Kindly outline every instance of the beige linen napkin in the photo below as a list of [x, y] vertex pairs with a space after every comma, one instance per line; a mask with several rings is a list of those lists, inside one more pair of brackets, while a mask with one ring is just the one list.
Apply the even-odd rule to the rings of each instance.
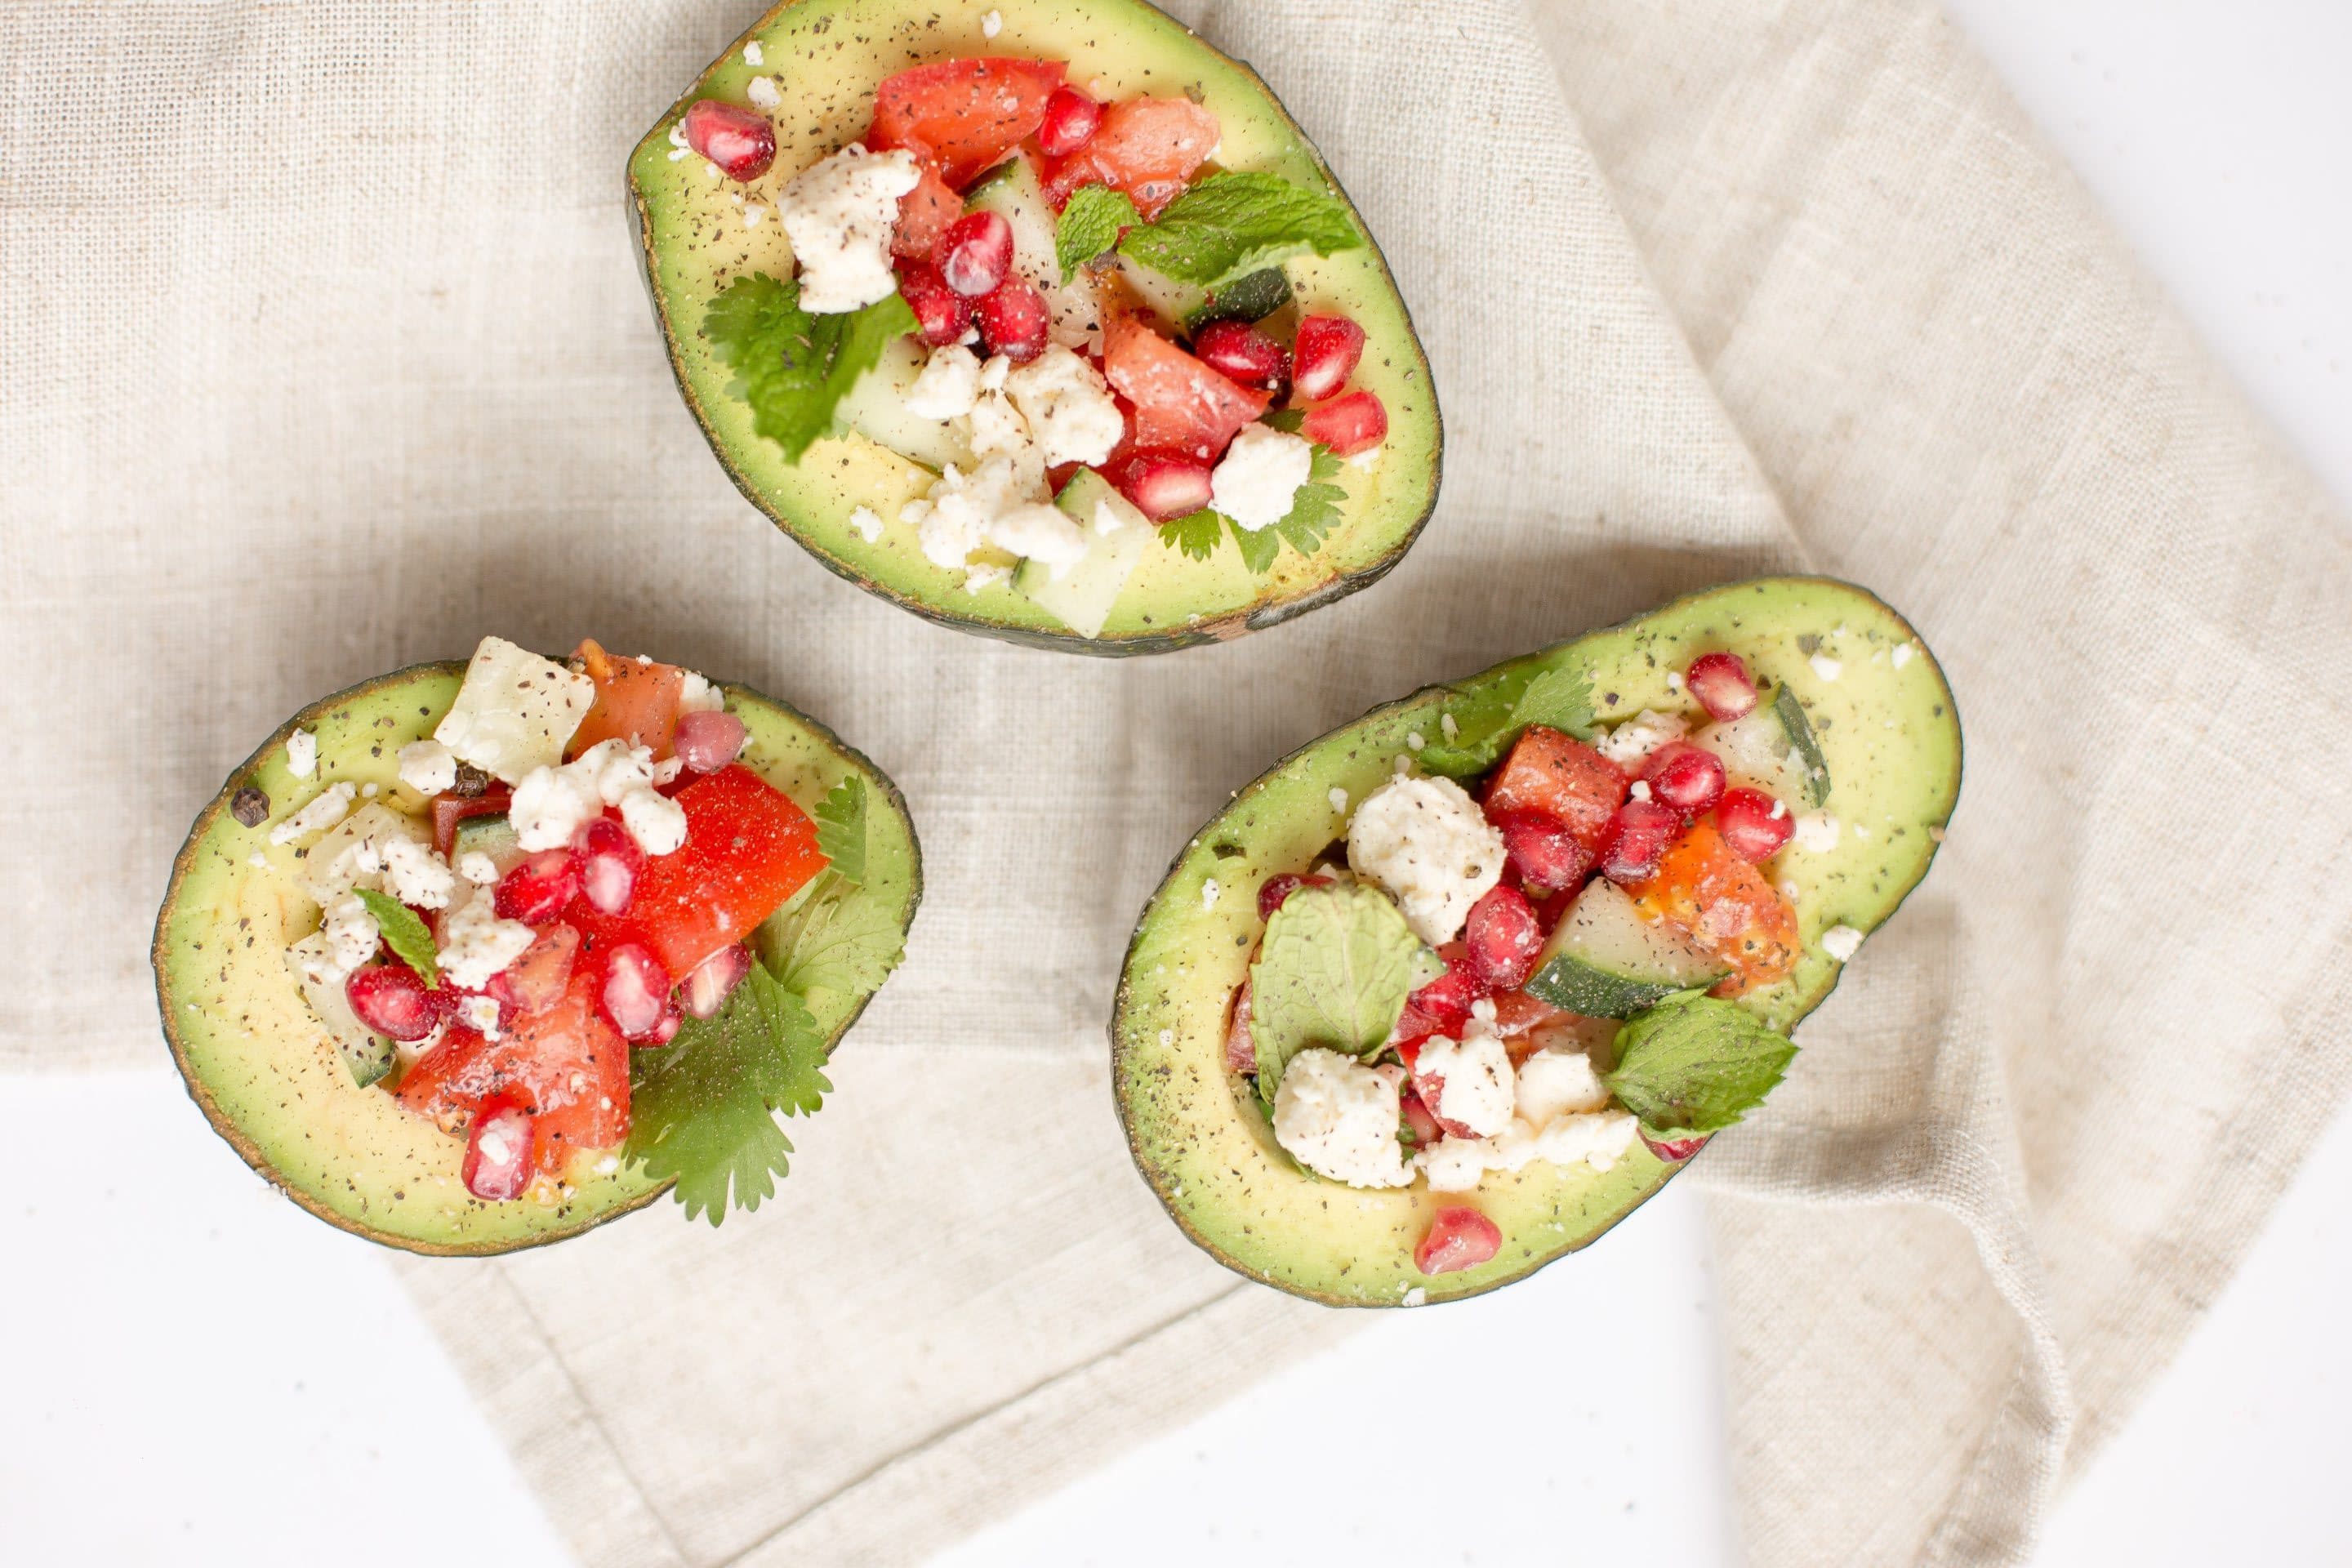
[[[2347, 700], [2295, 673], [2347, 659], [2352, 564], [2342, 523], [2246, 411], [1977, 62], [1927, 5], [1798, 0], [1232, 3], [1190, 18], [1265, 72], [1324, 148], [1382, 239], [1431, 349], [1450, 434], [1444, 505], [1414, 554], [1378, 590], [1242, 643], [1115, 666], [999, 647], [925, 626], [831, 579], [733, 495], [668, 384], [623, 224], [619, 168], [635, 136], [758, 9], [693, 2], [333, 7], [168, 0], [0, 11], [0, 594], [20, 650], [5, 716], [76, 761], [1, 779], [0, 908], [14, 910], [0, 982], [33, 1003], [0, 1032], [0, 1063], [25, 1069], [161, 1060], [143, 967], [144, 931], [184, 823], [257, 735], [321, 690], [499, 632], [553, 647], [588, 632], [758, 684], [833, 721], [905, 786], [925, 843], [930, 890], [906, 964], [846, 1045], [778, 1201], [713, 1233], [660, 1207], [562, 1247], [494, 1263], [404, 1263], [403, 1271], [562, 1528], [594, 1564], [906, 1561], [1314, 1347], [1353, 1321], [1243, 1284], [1187, 1247], [1130, 1172], [1109, 1107], [1102, 1026], [1128, 925], [1182, 836], [1270, 758], [1374, 702], [1726, 576], [1803, 565], [1863, 580], [1910, 614], [1948, 664], [1969, 729], [1969, 783], [1935, 877], [1858, 963], [1769, 1111], [1696, 1167], [1717, 1189], [1742, 1504], [1759, 1563], [2003, 1562], [2019, 1554], [2053, 1481], [2117, 1421], [2214, 1292], [2345, 1084]], [[2286, 743], [2326, 758], [2322, 800], [2269, 766]]]

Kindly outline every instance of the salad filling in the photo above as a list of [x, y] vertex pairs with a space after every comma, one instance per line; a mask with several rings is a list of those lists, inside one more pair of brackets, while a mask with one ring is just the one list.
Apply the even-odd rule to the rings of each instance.
[[[758, 1205], [790, 1152], [772, 1113], [815, 1109], [827, 1043], [805, 1000], [814, 986], [871, 992], [898, 961], [899, 928], [853, 916], [866, 856], [866, 784], [854, 773], [808, 811], [757, 770], [751, 731], [723, 689], [684, 668], [609, 654], [592, 639], [561, 661], [488, 637], [430, 732], [397, 747], [397, 785], [334, 782], [269, 831], [271, 844], [294, 847], [299, 889], [320, 910], [285, 950], [298, 988], [361, 1092], [381, 1095], [449, 1138], [466, 1194], [483, 1204], [563, 1204], [582, 1180], [629, 1170], [677, 1186], [689, 1213]], [[297, 728], [285, 744], [288, 772], [305, 777], [318, 754], [314, 733]]]
[[[1472, 1268], [1496, 1256], [1505, 1237], [1475, 1203], [1483, 1178], [1538, 1163], [1607, 1173], [1641, 1140], [1661, 1161], [1678, 1162], [1763, 1100], [1796, 1047], [1736, 998], [1788, 979], [1805, 952], [1792, 895], [1775, 883], [1775, 858], [1830, 794], [1826, 764], [1804, 709], [1786, 689], [1762, 690], [1738, 654], [1709, 650], [1666, 681], [1678, 701], [1604, 726], [1594, 720], [1590, 685], [1568, 670], [1531, 695], [1545, 721], [1526, 724], [1490, 770], [1455, 781], [1456, 733], [1412, 737], [1391, 778], [1346, 810], [1345, 836], [1317, 860], [1267, 879], [1256, 891], [1264, 934], [1230, 1005], [1224, 1067], [1296, 1164], [1323, 1179], [1367, 1190], [1412, 1186], [1463, 1199], [1437, 1206], [1413, 1258], [1423, 1275]], [[1853, 956], [1862, 933], [1841, 924], [1816, 944], [1839, 963]]]
[[698, 100], [671, 127], [672, 160], [699, 158], [712, 178], [735, 184], [747, 226], [772, 211], [790, 252], [755, 255], [707, 302], [703, 331], [757, 432], [798, 467], [820, 438], [853, 429], [929, 472], [919, 495], [855, 509], [851, 522], [868, 544], [901, 531], [931, 566], [958, 574], [971, 595], [1006, 584], [1082, 637], [1099, 637], [1149, 539], [1203, 563], [1230, 544], [1251, 574], [1265, 578], [1286, 552], [1311, 559], [1341, 521], [1345, 464], [1374, 465], [1388, 437], [1389, 412], [1378, 392], [1353, 384], [1368, 335], [1344, 310], [1296, 297], [1285, 263], [1362, 248], [1365, 240], [1336, 189], [1219, 162], [1224, 134], [1216, 113], [1187, 95], [1113, 95], [1083, 79], [1074, 60], [1007, 55], [940, 58], [884, 77], [864, 106], [863, 128], [802, 169], [776, 165], [781, 99], [768, 77], [752, 77], [749, 104]]

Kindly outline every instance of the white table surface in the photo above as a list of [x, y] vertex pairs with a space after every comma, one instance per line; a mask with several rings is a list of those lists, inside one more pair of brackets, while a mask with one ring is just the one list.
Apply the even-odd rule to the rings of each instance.
[[[11, 1189], [0, 1224], [0, 1563], [336, 1563], [341, 1568], [459, 1560], [534, 1568], [571, 1559], [373, 1247], [331, 1233], [268, 1192], [209, 1131], [165, 1073], [0, 1080]], [[1696, 1195], [1678, 1185], [1591, 1251], [1511, 1290], [1440, 1312], [1389, 1315], [1340, 1347], [1013, 1515], [939, 1559], [952, 1566], [1338, 1560], [1349, 1547], [1387, 1561], [1493, 1564], [1574, 1560], [1737, 1563], [1722, 1447], [1712, 1300]], [[1955, 13], [2265, 410], [2339, 496], [2352, 498], [2352, 101], [2339, 79], [2352, 51], [2352, 8], [2329, 0], [1947, 0]], [[2340, 1308], [2352, 1285], [2352, 1119], [2338, 1120], [2213, 1312], [2127, 1429], [2063, 1501], [2037, 1563], [2063, 1565], [2343, 1561], [2336, 1497], [2352, 1363]], [[1492, 1390], [1493, 1408], [1475, 1415], [1423, 1394], [1438, 1368], [1449, 1384]]]

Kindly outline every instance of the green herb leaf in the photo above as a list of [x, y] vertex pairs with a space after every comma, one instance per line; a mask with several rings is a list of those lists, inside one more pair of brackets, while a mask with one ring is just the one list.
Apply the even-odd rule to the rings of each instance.
[[827, 858], [831, 872], [852, 888], [864, 883], [866, 843], [866, 788], [863, 777], [853, 773], [844, 777], [814, 810], [819, 847]]
[[1119, 241], [1121, 230], [1141, 225], [1143, 221], [1132, 200], [1123, 192], [1097, 184], [1082, 186], [1069, 196], [1055, 231], [1056, 257], [1064, 279], [1069, 279], [1084, 264], [1113, 249]]
[[1602, 1079], [1612, 1093], [1653, 1134], [1681, 1135], [1716, 1132], [1738, 1121], [1780, 1081], [1798, 1047], [1747, 1010], [1729, 1001], [1685, 993], [1632, 1016], [1621, 1029], [1616, 1039], [1617, 1067]]
[[1424, 772], [1459, 779], [1480, 773], [1495, 765], [1507, 747], [1528, 723], [1540, 723], [1589, 741], [1595, 731], [1590, 676], [1582, 667], [1537, 665], [1512, 671], [1466, 694], [1448, 698], [1441, 712], [1454, 721], [1453, 733], [1433, 735], [1415, 759]]
[[1274, 525], [1274, 530], [1303, 556], [1311, 556], [1340, 519], [1340, 510], [1346, 500], [1346, 489], [1333, 482], [1340, 472], [1341, 461], [1318, 443], [1314, 446], [1309, 480], [1295, 492], [1290, 511]]
[[417, 973], [430, 988], [439, 985], [436, 949], [433, 939], [421, 918], [399, 900], [370, 889], [354, 889], [365, 905], [394, 955]]
[[874, 897], [861, 896], [830, 875], [817, 880], [764, 921], [754, 937], [764, 964], [787, 989], [804, 994], [815, 988], [847, 993], [877, 989], [903, 956], [904, 934], [889, 911]]
[[1791, 689], [1783, 683], [1776, 691], [1772, 707], [1805, 770], [1808, 800], [1816, 807], [1825, 805], [1832, 787], [1826, 760], [1805, 710]]
[[1179, 550], [1189, 558], [1204, 561], [1213, 556], [1224, 531], [1224, 519], [1213, 510], [1202, 510], [1158, 525], [1162, 544]]
[[1265, 172], [1225, 172], [1201, 180], [1167, 206], [1152, 224], [1132, 228], [1118, 245], [1122, 254], [1175, 281], [1214, 289], [1292, 257], [1310, 252], [1324, 257], [1364, 244], [1343, 202], [1325, 192], [1307, 189]]
[[705, 1214], [716, 1226], [731, 1205], [749, 1210], [774, 1193], [774, 1178], [786, 1174], [791, 1146], [772, 1113], [813, 1114], [832, 1088], [823, 1074], [826, 1046], [805, 1004], [755, 963], [716, 1016], [707, 1020], [688, 1018], [670, 1046], [633, 1054], [641, 1073], [632, 1089], [632, 1127], [624, 1157], [656, 1180], [676, 1180], [676, 1195], [690, 1218]]
[[1261, 576], [1271, 571], [1280, 552], [1283, 538], [1275, 527], [1255, 530], [1246, 529], [1227, 517], [1226, 522], [1244, 563], [1253, 574]]
[[1512, 723], [1517, 730], [1538, 724], [1565, 732], [1581, 740], [1591, 738], [1596, 727], [1590, 672], [1581, 666], [1549, 668], [1533, 677], [1514, 706]]
[[1269, 921], [1259, 956], [1251, 967], [1252, 1029], [1256, 1048], [1259, 1094], [1270, 1105], [1286, 1062], [1303, 1049], [1326, 1048], [1363, 1058], [1381, 1049], [1393, 1031], [1410, 992], [1433, 959], [1388, 897], [1358, 883], [1296, 890]]
[[917, 330], [917, 321], [904, 299], [897, 294], [853, 312], [815, 314], [799, 306], [797, 281], [757, 274], [738, 278], [707, 307], [703, 330], [714, 351], [735, 373], [729, 392], [751, 405], [755, 433], [778, 443], [788, 461], [797, 462], [811, 444], [836, 429], [836, 407], [859, 377], [875, 365], [894, 338]]
[[1302, 408], [1279, 408], [1267, 412], [1259, 422], [1286, 433], [1297, 434], [1302, 429], [1306, 410]]

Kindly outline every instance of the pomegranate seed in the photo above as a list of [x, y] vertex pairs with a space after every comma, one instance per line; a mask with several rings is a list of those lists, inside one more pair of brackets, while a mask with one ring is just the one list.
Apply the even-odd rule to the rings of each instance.
[[1617, 812], [1599, 867], [1601, 875], [1619, 884], [1640, 881], [1654, 874], [1664, 853], [1683, 825], [1680, 812], [1655, 801], [1628, 800]]
[[559, 921], [541, 929], [531, 945], [485, 989], [502, 1003], [525, 1016], [541, 1013], [563, 998], [582, 942], [581, 933], [572, 925]]
[[1192, 513], [1208, 505], [1212, 498], [1212, 465], [1206, 460], [1183, 452], [1164, 449], [1133, 452], [1105, 473], [1116, 489], [1155, 523]]
[[1347, 318], [1312, 314], [1301, 319], [1295, 337], [1293, 383], [1299, 398], [1318, 403], [1335, 395], [1344, 386], [1359, 364], [1367, 337], [1361, 329]]
[[1714, 809], [1715, 825], [1728, 847], [1744, 860], [1759, 863], [1778, 853], [1794, 834], [1794, 817], [1781, 803], [1762, 792], [1743, 788], [1727, 790]]
[[1715, 721], [1727, 721], [1739, 719], [1754, 710], [1759, 700], [1757, 689], [1741, 658], [1728, 652], [1713, 652], [1701, 656], [1690, 665], [1685, 676], [1687, 689]]
[[1430, 1036], [1444, 1032], [1438, 1021], [1408, 1002], [1391, 1033], [1391, 1040], [1410, 1070], [1416, 1061], [1421, 1043]]
[[1464, 942], [1447, 943], [1439, 952], [1447, 964], [1447, 972], [1410, 995], [1408, 1002], [1410, 1007], [1433, 1022], [1436, 1031], [1454, 1037], [1470, 1016], [1472, 1004], [1486, 994], [1468, 957]]
[[961, 296], [976, 300], [993, 292], [1004, 280], [1013, 258], [1013, 235], [1007, 218], [992, 210], [966, 214], [949, 228], [938, 253], [939, 272], [950, 289]]
[[1236, 383], [1278, 393], [1290, 375], [1290, 356], [1276, 340], [1250, 323], [1230, 319], [1205, 323], [1193, 336], [1193, 354]]
[[1388, 432], [1388, 421], [1383, 405], [1374, 393], [1361, 390], [1313, 407], [1303, 417], [1301, 430], [1307, 439], [1321, 444], [1337, 456], [1347, 457], [1380, 446]]
[[1684, 742], [1670, 742], [1650, 755], [1642, 776], [1649, 785], [1654, 797], [1692, 817], [1714, 808], [1726, 790], [1726, 773], [1720, 759], [1707, 750]]
[[1465, 923], [1464, 940], [1471, 969], [1489, 992], [1517, 989], [1530, 975], [1544, 940], [1534, 909], [1523, 894], [1514, 888], [1498, 885], [1481, 897], [1472, 909]]
[[470, 1194], [484, 1201], [507, 1201], [520, 1197], [529, 1184], [533, 1131], [531, 1118], [516, 1100], [501, 1094], [483, 1103], [474, 1117], [461, 1168], [462, 1181]]
[[571, 849], [552, 849], [535, 853], [509, 868], [494, 889], [494, 909], [499, 917], [535, 925], [556, 918], [582, 890], [581, 868]]
[[1305, 876], [1285, 873], [1269, 879], [1259, 889], [1257, 899], [1258, 910], [1261, 920], [1269, 920], [1293, 892], [1305, 886], [1326, 887], [1330, 886], [1330, 879], [1320, 876]]
[[1401, 1095], [1400, 1107], [1402, 1121], [1410, 1130], [1418, 1148], [1425, 1148], [1438, 1142], [1444, 1133], [1438, 1121], [1417, 1093], [1408, 1087]]
[[1424, 1237], [1414, 1251], [1414, 1266], [1424, 1275], [1435, 1276], [1473, 1267], [1491, 1259], [1500, 1250], [1501, 1234], [1496, 1224], [1473, 1207], [1452, 1206], [1437, 1210]]
[[1065, 157], [1077, 151], [1092, 139], [1102, 120], [1102, 107], [1097, 102], [1066, 85], [1056, 89], [1047, 99], [1037, 137], [1040, 148], [1050, 157]]
[[777, 146], [772, 124], [763, 116], [735, 105], [707, 100], [691, 104], [683, 119], [688, 145], [717, 165], [721, 173], [738, 181], [751, 182], [767, 172], [773, 161]]
[[748, 973], [753, 960], [751, 947], [740, 942], [711, 955], [688, 973], [682, 984], [682, 1000], [686, 1011], [698, 1018], [712, 1018]]
[[441, 1013], [422, 978], [403, 963], [369, 964], [352, 971], [345, 982], [346, 997], [354, 1015], [372, 1031], [403, 1042], [419, 1040], [430, 1033]]
[[1017, 273], [1007, 274], [997, 288], [977, 302], [973, 311], [985, 344], [992, 353], [1002, 354], [1018, 364], [1036, 359], [1045, 347], [1049, 318], [1048, 307], [1035, 288]]
[[898, 276], [898, 289], [917, 318], [922, 341], [929, 347], [940, 347], [961, 342], [972, 325], [972, 304], [951, 289], [929, 263], [915, 263], [903, 269]]
[[646, 1040], [635, 1043], [642, 1047], [658, 1047], [670, 1044], [683, 1026], [684, 1016], [674, 997], [667, 1004], [664, 1011], [652, 1034]]
[[608, 950], [605, 956], [606, 974], [599, 997], [599, 1012], [627, 1040], [641, 1042], [652, 1040], [669, 1005], [670, 976], [658, 959], [643, 943], [625, 942]]
[[645, 853], [623, 826], [606, 816], [585, 822], [575, 835], [572, 848], [579, 864], [579, 891], [593, 908], [612, 916], [625, 913], [633, 902], [636, 882], [646, 862]]
[[1257, 1060], [1251, 1024], [1251, 993], [1249, 984], [1245, 979], [1234, 996], [1225, 1044], [1225, 1064], [1228, 1071], [1238, 1073], [1255, 1073], [1257, 1069]]
[[1578, 888], [1592, 868], [1593, 857], [1560, 819], [1538, 810], [1497, 812], [1491, 819], [1503, 837], [1509, 868], [1526, 886], [1549, 893]]
[[698, 710], [682, 713], [677, 720], [673, 742], [674, 752], [688, 770], [698, 773], [714, 773], [734, 762], [748, 741], [748, 731], [740, 718], [723, 711]]
[[1646, 1131], [1641, 1133], [1642, 1140], [1657, 1158], [1667, 1163], [1677, 1163], [1688, 1160], [1707, 1142], [1708, 1134], [1699, 1134], [1681, 1139], [1668, 1140], [1652, 1139]]

